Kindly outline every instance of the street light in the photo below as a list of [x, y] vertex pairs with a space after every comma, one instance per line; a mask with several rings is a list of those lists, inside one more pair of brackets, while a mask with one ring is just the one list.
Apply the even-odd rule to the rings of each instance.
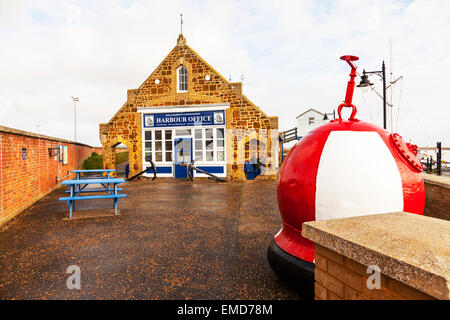
[[80, 101], [79, 100], [79, 99], [80, 98], [71, 96], [70, 98], [73, 100], [74, 104], [74, 139], [75, 143], [77, 141], [76, 128], [76, 102]]
[[356, 87], [365, 88], [363, 87], [368, 87], [373, 85], [368, 78], [368, 74], [375, 74], [381, 77], [381, 78], [383, 82], [383, 128], [386, 129], [386, 87], [385, 68], [385, 64], [383, 60], [382, 65], [382, 70], [380, 71], [371, 71], [367, 72], [363, 69], [363, 75], [361, 76], [361, 80], [359, 85]]
[[337, 119], [335, 117], [335, 111], [334, 109], [332, 113], [324, 113], [323, 121], [324, 120], [329, 120], [328, 115], [333, 115], [333, 119]]

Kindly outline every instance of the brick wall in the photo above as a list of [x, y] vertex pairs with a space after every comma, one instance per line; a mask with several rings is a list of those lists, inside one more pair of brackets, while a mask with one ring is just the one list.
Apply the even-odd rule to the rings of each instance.
[[316, 244], [315, 267], [315, 299], [318, 300], [413, 300], [421, 300], [436, 299], [418, 290], [386, 276], [381, 273], [381, 284], [380, 289], [374, 289], [370, 290], [367, 285], [367, 280], [371, 273], [367, 273], [367, 267], [353, 260], [343, 256], [336, 252]]
[[424, 215], [437, 218], [446, 220], [450, 220], [450, 177], [440, 176], [442, 177], [425, 174], [423, 175], [425, 187], [425, 204]]
[[[99, 155], [102, 155], [103, 149], [102, 147], [91, 147], [91, 152], [95, 152]], [[117, 151], [120, 152], [126, 152], [127, 150], [118, 149]]]
[[[84, 160], [94, 151], [100, 154], [103, 148], [94, 148], [80, 143], [44, 136], [0, 126], [0, 225], [4, 223], [44, 196], [58, 187], [63, 179], [69, 178], [73, 178], [73, 175], [68, 176], [72, 170], [80, 168]], [[68, 147], [68, 164], [64, 165], [55, 156], [49, 157], [49, 148], [58, 148], [59, 145], [64, 145]], [[22, 148], [26, 148], [26, 160], [22, 160]]]

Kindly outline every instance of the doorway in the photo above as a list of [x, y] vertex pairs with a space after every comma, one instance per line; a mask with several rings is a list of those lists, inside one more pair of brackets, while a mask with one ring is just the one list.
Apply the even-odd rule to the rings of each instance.
[[174, 168], [175, 178], [187, 178], [187, 170], [188, 166], [192, 161], [192, 138], [175, 138], [174, 141], [175, 158], [174, 164]]

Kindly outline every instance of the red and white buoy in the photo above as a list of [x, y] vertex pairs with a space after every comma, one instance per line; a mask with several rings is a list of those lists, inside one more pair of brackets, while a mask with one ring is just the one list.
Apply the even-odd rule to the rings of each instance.
[[[397, 133], [392, 134], [375, 125], [355, 119], [356, 107], [351, 103], [355, 84], [356, 68], [353, 62], [359, 59], [354, 56], [342, 56], [352, 68], [345, 100], [338, 108], [339, 119], [334, 120], [312, 131], [304, 137], [290, 150], [280, 170], [277, 188], [279, 208], [282, 220], [282, 227], [269, 248], [268, 257], [274, 271], [285, 275], [291, 273], [301, 282], [305, 282], [309, 288], [314, 282], [307, 277], [313, 277], [314, 248], [312, 242], [302, 237], [301, 232], [303, 222], [401, 211], [422, 214], [425, 202], [423, 179], [420, 174], [423, 167], [417, 156], [417, 146], [405, 143]], [[344, 107], [353, 108], [349, 120], [342, 120], [341, 112]], [[300, 270], [288, 270], [295, 264]]]

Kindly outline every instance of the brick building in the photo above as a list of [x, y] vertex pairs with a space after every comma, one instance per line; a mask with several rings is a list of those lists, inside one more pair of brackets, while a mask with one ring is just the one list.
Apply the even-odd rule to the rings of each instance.
[[[217, 72], [192, 49], [187, 45], [184, 36], [180, 34], [175, 47], [138, 89], [128, 89], [127, 100], [109, 122], [100, 124], [100, 139], [103, 146], [104, 168], [115, 168], [115, 147], [122, 143], [129, 148], [130, 174], [138, 173], [149, 166], [146, 157], [150, 157], [155, 164], [158, 176], [166, 177], [185, 178], [187, 173], [186, 164], [194, 160], [197, 167], [220, 176], [235, 180], [245, 180], [244, 163], [259, 161], [266, 164], [265, 177], [274, 177], [278, 168], [278, 117], [269, 117], [242, 94], [242, 83], [228, 81]], [[206, 176], [194, 171], [194, 177]]]

